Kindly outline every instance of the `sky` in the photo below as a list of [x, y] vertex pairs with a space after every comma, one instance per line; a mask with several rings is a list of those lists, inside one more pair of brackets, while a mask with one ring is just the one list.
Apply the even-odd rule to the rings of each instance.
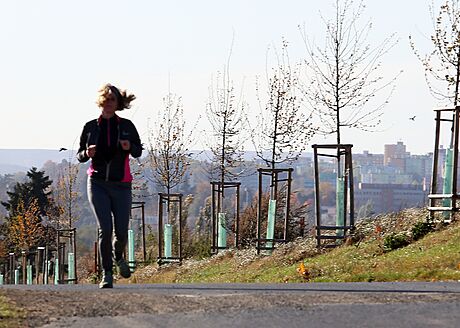
[[[307, 55], [298, 26], [303, 26], [311, 39], [321, 44], [324, 28], [319, 14], [328, 17], [332, 14], [333, 0], [229, 0], [175, 0], [167, 1], [145, 0], [122, 1], [90, 0], [71, 1], [55, 0], [0, 1], [0, 112], [1, 116], [0, 149], [75, 149], [84, 123], [99, 116], [100, 110], [95, 103], [97, 91], [102, 84], [110, 83], [135, 94], [137, 98], [131, 108], [119, 113], [134, 122], [145, 144], [148, 140], [148, 130], [156, 119], [162, 104], [162, 98], [170, 91], [182, 97], [184, 114], [190, 129], [198, 119], [197, 131], [210, 129], [204, 113], [212, 77], [225, 66], [231, 50], [229, 71], [237, 89], [242, 91], [251, 113], [260, 110], [255, 97], [256, 76], [265, 76], [268, 59], [266, 49], [279, 47], [283, 38], [289, 41], [290, 61], [302, 60]], [[382, 75], [388, 79], [403, 70], [396, 83], [396, 89], [385, 110], [382, 124], [373, 132], [346, 130], [343, 134], [343, 142], [353, 144], [353, 152], [383, 153], [384, 145], [404, 141], [408, 151], [414, 154], [422, 154], [433, 151], [434, 139], [434, 108], [441, 106], [430, 94], [425, 82], [423, 68], [411, 50], [408, 37], [412, 35], [422, 53], [431, 51], [429, 39], [433, 29], [429, 8], [430, 0], [367, 0], [363, 18], [373, 21], [373, 30], [368, 39], [369, 44], [376, 45], [394, 32], [398, 42], [382, 60]], [[310, 143], [326, 143], [334, 141], [318, 135]], [[434, 1], [436, 9], [444, 1]]]

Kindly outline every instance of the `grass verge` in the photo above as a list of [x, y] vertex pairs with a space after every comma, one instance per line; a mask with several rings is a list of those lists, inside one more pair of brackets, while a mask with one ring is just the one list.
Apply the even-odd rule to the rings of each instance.
[[18, 309], [8, 302], [7, 298], [0, 294], [0, 328], [4, 328], [21, 327], [21, 323], [24, 318], [22, 311]]
[[[314, 251], [303, 246], [295, 246], [283, 251], [275, 251], [272, 256], [258, 256], [253, 253], [248, 256], [248, 251], [232, 251], [220, 256], [216, 256], [192, 266], [171, 266], [158, 269], [152, 274], [142, 279], [137, 278], [135, 282], [168, 283], [202, 283], [257, 282], [360, 282], [383, 281], [432, 281], [451, 280], [460, 281], [460, 224], [457, 220], [446, 227], [430, 233], [418, 240], [411, 243], [407, 246], [391, 251], [386, 251], [384, 247], [384, 239], [385, 233], [376, 232], [372, 230], [358, 243], [350, 245], [345, 245], [326, 251]], [[386, 221], [389, 226], [388, 233], [393, 233], [397, 224], [391, 224]], [[299, 274], [299, 264], [304, 262], [305, 270], [303, 274]], [[404, 217], [398, 217], [395, 222], [404, 222]], [[407, 230], [410, 225], [405, 224], [403, 229]], [[424, 220], [422, 214], [418, 221]], [[381, 223], [375, 222], [376, 227]]]

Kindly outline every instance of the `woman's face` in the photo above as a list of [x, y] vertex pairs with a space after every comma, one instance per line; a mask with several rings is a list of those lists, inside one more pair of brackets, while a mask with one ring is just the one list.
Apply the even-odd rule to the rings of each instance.
[[102, 104], [102, 110], [105, 115], [113, 116], [118, 106], [117, 99], [116, 95], [111, 92], [110, 92], [103, 98], [105, 98]]

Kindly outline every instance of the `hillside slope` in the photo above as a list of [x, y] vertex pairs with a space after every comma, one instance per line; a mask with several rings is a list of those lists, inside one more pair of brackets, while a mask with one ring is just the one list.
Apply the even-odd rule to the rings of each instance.
[[[438, 223], [433, 232], [416, 241], [412, 241], [413, 227], [420, 222], [425, 222], [428, 213], [421, 209], [409, 209], [398, 213], [379, 216], [357, 222], [355, 235], [339, 247], [318, 250], [313, 235], [284, 245], [279, 245], [272, 255], [257, 255], [255, 249], [227, 250], [206, 260], [185, 260], [182, 265], [172, 264], [159, 267], [155, 265], [139, 268], [129, 281], [134, 282], [170, 283], [175, 282], [213, 282], [218, 283], [235, 282], [320, 282], [385, 281], [421, 281], [460, 280], [460, 225], [457, 219], [447, 226]], [[394, 250], [387, 250], [385, 244], [395, 236], [405, 235], [410, 245]]]

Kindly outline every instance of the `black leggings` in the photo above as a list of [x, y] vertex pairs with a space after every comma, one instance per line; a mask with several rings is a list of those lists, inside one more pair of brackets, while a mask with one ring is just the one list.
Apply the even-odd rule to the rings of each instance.
[[[99, 180], [89, 177], [87, 186], [89, 201], [97, 219], [99, 228], [99, 232], [98, 239], [103, 271], [106, 272], [112, 272], [113, 262], [113, 258], [117, 261], [122, 258], [128, 239], [128, 228], [132, 199], [131, 184]], [[112, 249], [112, 242], [113, 228], [115, 228], [115, 238]]]

